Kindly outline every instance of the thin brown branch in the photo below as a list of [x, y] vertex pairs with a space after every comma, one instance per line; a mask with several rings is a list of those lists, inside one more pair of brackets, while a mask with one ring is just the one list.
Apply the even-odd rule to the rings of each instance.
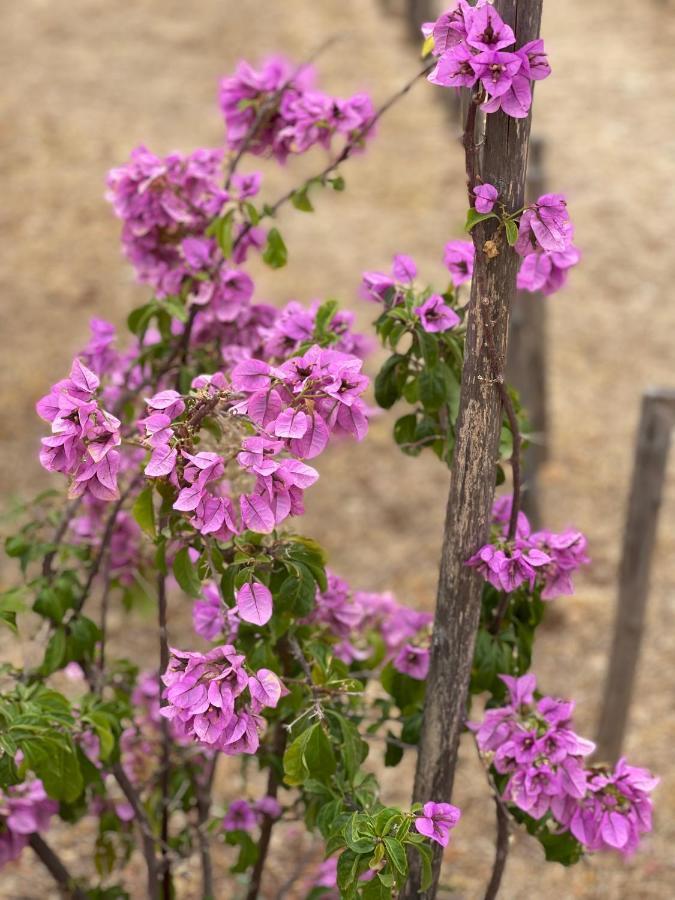
[[[162, 900], [172, 900], [172, 891], [171, 860], [168, 851], [170, 806], [170, 762], [171, 740], [169, 720], [162, 716], [160, 726], [162, 736], [160, 770], [161, 816], [160, 832]], [[164, 706], [162, 676], [168, 667], [169, 659], [169, 647], [168, 643], [166, 577], [159, 571], [157, 584], [158, 590], [159, 667], [160, 705]]]
[[248, 130], [241, 145], [229, 165], [225, 182], [225, 190], [229, 190], [234, 175], [241, 160], [250, 147], [253, 141], [258, 135], [263, 126], [276, 111], [277, 106], [283, 95], [302, 71], [314, 62], [318, 57], [339, 40], [339, 36], [333, 36], [321, 44], [307, 59], [296, 67], [286, 81], [275, 91], [270, 94], [261, 105], [254, 120]]
[[156, 842], [147, 815], [136, 790], [123, 769], [122, 765], [118, 762], [111, 767], [111, 771], [127, 800], [134, 811], [135, 821], [141, 832], [142, 847], [146, 865], [148, 896], [149, 900], [159, 900], [158, 883], [158, 870], [155, 850]]
[[115, 503], [108, 518], [99, 547], [90, 567], [88, 577], [79, 599], [75, 607], [74, 613], [78, 614], [82, 609], [88, 597], [93, 583], [98, 573], [112, 537], [117, 518], [124, 504], [141, 481], [142, 474], [138, 473], [123, 492]]
[[46, 553], [43, 559], [42, 572], [43, 577], [50, 581], [54, 576], [53, 566], [54, 560], [63, 539], [74, 516], [82, 501], [82, 497], [78, 497], [68, 506], [64, 513], [52, 539], [53, 549]]
[[[355, 149], [360, 143], [372, 130], [385, 113], [393, 106], [408, 94], [417, 81], [429, 73], [434, 66], [435, 62], [427, 65], [407, 82], [378, 109], [372, 119], [346, 142], [342, 150], [336, 158], [315, 175], [305, 180], [304, 184], [323, 181], [336, 171], [352, 154]], [[273, 217], [283, 205], [290, 201], [297, 192], [298, 188], [293, 188], [277, 199], [267, 210], [267, 215]], [[235, 250], [253, 227], [252, 223], [247, 222], [242, 229], [234, 242]]]
[[30, 835], [29, 840], [30, 846], [58, 885], [63, 895], [71, 900], [86, 900], [86, 893], [78, 887], [76, 881], [70, 873], [61, 859], [37, 832]]
[[[263, 873], [270, 844], [272, 831], [275, 819], [267, 814], [265, 814], [262, 821], [258, 843], [258, 855], [252, 873], [246, 900], [257, 900], [260, 891]], [[273, 760], [270, 765], [267, 787], [267, 796], [276, 799], [281, 780], [280, 774], [275, 762], [281, 760], [285, 751], [287, 738], [287, 731], [282, 722], [278, 722], [275, 727], [271, 750]]]
[[215, 900], [213, 877], [213, 869], [208, 832], [208, 822], [211, 806], [211, 793], [218, 757], [214, 756], [208, 766], [206, 780], [202, 781], [199, 777], [201, 773], [197, 773], [194, 780], [194, 786], [197, 804], [197, 836], [199, 847], [200, 861], [202, 873], [202, 900]]
[[494, 900], [498, 895], [508, 858], [510, 838], [510, 816], [499, 799], [495, 796], [496, 818], [497, 825], [495, 858], [491, 878], [485, 896], [485, 900]]
[[110, 553], [107, 552], [104, 568], [104, 586], [101, 600], [100, 621], [99, 661], [97, 683], [97, 690], [99, 694], [103, 691], [106, 654], [107, 627], [111, 584], [110, 571]]

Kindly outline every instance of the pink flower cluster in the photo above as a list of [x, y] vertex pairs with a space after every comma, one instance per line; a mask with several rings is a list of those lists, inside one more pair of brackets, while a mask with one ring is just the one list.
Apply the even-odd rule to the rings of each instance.
[[88, 493], [102, 502], [118, 499], [117, 477], [120, 467], [120, 455], [116, 448], [121, 444], [120, 421], [110, 413], [102, 409], [96, 396], [101, 380], [79, 360], [75, 358], [68, 378], [54, 384], [49, 393], [38, 401], [36, 409], [41, 418], [51, 424], [51, 436], [42, 439], [40, 462], [45, 469], [62, 473], [70, 477], [69, 498], [75, 498]]
[[[318, 456], [326, 447], [331, 434], [350, 434], [360, 440], [365, 436], [368, 422], [365, 404], [361, 397], [369, 382], [361, 372], [362, 360], [348, 354], [313, 346], [303, 356], [291, 358], [276, 368], [263, 360], [251, 358], [242, 361], [232, 370], [232, 389], [245, 397], [230, 409], [233, 414], [246, 417], [258, 434], [243, 439], [236, 461], [242, 470], [256, 479], [253, 490], [238, 497], [242, 528], [268, 534], [290, 515], [303, 513], [303, 492], [317, 480], [318, 472], [300, 460]], [[168, 477], [179, 490], [173, 509], [193, 514], [191, 524], [199, 531], [225, 541], [241, 531], [233, 501], [226, 495], [225, 462], [219, 454], [203, 451], [192, 453], [179, 445], [176, 423], [186, 410], [184, 399], [175, 391], [166, 389], [147, 400], [150, 414], [138, 423], [145, 429], [145, 441], [153, 452], [144, 473], [150, 477]], [[207, 397], [228, 397], [227, 384], [222, 374], [197, 378], [193, 386]]]
[[[295, 301], [291, 301], [279, 312], [269, 327], [260, 329], [264, 340], [262, 356], [268, 359], [284, 360], [295, 354], [303, 344], [313, 341], [320, 301], [315, 301], [307, 308]], [[330, 330], [335, 336], [332, 349], [364, 359], [371, 347], [371, 343], [367, 337], [352, 331], [355, 318], [354, 314], [347, 310], [338, 310], [330, 321]]]
[[230, 197], [222, 187], [222, 171], [223, 151], [219, 149], [199, 149], [190, 154], [173, 153], [162, 158], [142, 146], [133, 150], [128, 164], [109, 171], [107, 197], [117, 215], [123, 222], [122, 241], [126, 256], [136, 270], [139, 281], [151, 285], [159, 297], [177, 293], [192, 261], [184, 245], [189, 239], [203, 235], [211, 220], [218, 216]]
[[507, 525], [510, 516], [511, 497], [502, 497], [493, 506], [493, 540], [479, 549], [465, 564], [477, 570], [485, 580], [498, 590], [510, 593], [526, 584], [531, 592], [540, 588], [543, 601], [575, 593], [571, 576], [581, 565], [589, 562], [586, 552], [587, 540], [581, 532], [569, 529], [561, 533], [554, 533], [547, 530], [532, 532], [526, 516], [520, 511], [515, 539], [511, 542], [506, 540]]
[[264, 708], [276, 708], [284, 689], [278, 676], [268, 669], [261, 669], [252, 674], [247, 674], [244, 656], [239, 655], [233, 645], [223, 645], [203, 654], [172, 649], [169, 665], [162, 678], [166, 688], [163, 695], [167, 705], [161, 707], [160, 714], [171, 720], [174, 727], [185, 736], [212, 750], [218, 750], [228, 755], [240, 753], [255, 754], [259, 745], [259, 735], [264, 726], [264, 720], [260, 714]]
[[46, 831], [49, 827], [51, 817], [58, 812], [58, 803], [48, 797], [40, 780], [33, 778], [0, 791], [0, 869], [7, 863], [17, 859], [28, 842], [31, 834]]
[[520, 219], [518, 239], [514, 248], [523, 258], [517, 281], [518, 288], [532, 292], [540, 291], [545, 295], [551, 295], [564, 286], [570, 269], [579, 262], [580, 253], [573, 243], [574, 228], [570, 220], [564, 196], [559, 194], [547, 194], [540, 197], [532, 206], [525, 209]]
[[[409, 294], [418, 271], [415, 262], [408, 256], [398, 254], [394, 256], [390, 274], [373, 271], [363, 273], [360, 294], [363, 299], [383, 304], [388, 308], [401, 305]], [[436, 293], [424, 296], [413, 310], [425, 331], [431, 333], [445, 332], [460, 325], [460, 317], [446, 302], [442, 296]], [[470, 279], [473, 268], [473, 244], [457, 240], [446, 245], [444, 259], [453, 283], [456, 287]], [[472, 251], [468, 257], [465, 245]]]
[[569, 830], [589, 851], [615, 849], [627, 854], [635, 850], [642, 834], [651, 830], [652, 803], [649, 795], [659, 781], [646, 770], [629, 766], [622, 758], [612, 772], [602, 767], [588, 767], [583, 759], [595, 750], [593, 743], [578, 736], [570, 729], [574, 703], [548, 697], [534, 700], [536, 679], [530, 674], [517, 678], [500, 676], [509, 689], [510, 703], [503, 707], [487, 710], [482, 723], [469, 725], [475, 736], [480, 752], [487, 754], [496, 771], [509, 777], [503, 795], [504, 799], [538, 820], [549, 813], [562, 830]]
[[238, 830], [250, 832], [260, 825], [264, 817], [268, 817], [272, 819], [278, 819], [282, 813], [282, 808], [278, 801], [273, 796], [265, 796], [251, 804], [243, 799], [233, 801], [230, 805], [222, 823], [223, 830], [232, 831]]
[[426, 38], [433, 38], [432, 53], [438, 57], [438, 63], [428, 77], [429, 81], [440, 86], [459, 88], [474, 88], [479, 82], [487, 97], [481, 108], [490, 114], [499, 110], [514, 118], [523, 118], [528, 115], [532, 101], [532, 82], [548, 77], [551, 71], [542, 40], [533, 41], [515, 50], [508, 51], [516, 42], [512, 28], [504, 23], [499, 14], [486, 0], [480, 0], [474, 7], [466, 0], [458, 0], [457, 5], [443, 15], [434, 23], [428, 23], [422, 28]]
[[[335, 135], [341, 135], [348, 141], [357, 141], [365, 130], [364, 138], [371, 135], [373, 131], [367, 131], [375, 113], [371, 100], [365, 93], [359, 93], [347, 99], [332, 97], [313, 87], [314, 74], [308, 66], [295, 68], [279, 55], [266, 60], [258, 71], [245, 61], [239, 63], [233, 75], [221, 80], [219, 100], [227, 131], [227, 143], [230, 150], [239, 151], [246, 145], [248, 152], [258, 155], [272, 155], [280, 162], [285, 162], [289, 155], [304, 152], [317, 145], [328, 149]], [[260, 124], [251, 140], [250, 134], [257, 120]]]
[[371, 650], [361, 641], [370, 630], [378, 633], [384, 642], [387, 659], [391, 659], [396, 669], [419, 680], [424, 680], [428, 674], [429, 660], [429, 627], [433, 617], [428, 613], [415, 610], [398, 603], [390, 593], [353, 592], [345, 580], [329, 571], [327, 591], [317, 591], [315, 607], [307, 621], [325, 626], [330, 635], [338, 639], [335, 649], [336, 655], [347, 663], [368, 658]]

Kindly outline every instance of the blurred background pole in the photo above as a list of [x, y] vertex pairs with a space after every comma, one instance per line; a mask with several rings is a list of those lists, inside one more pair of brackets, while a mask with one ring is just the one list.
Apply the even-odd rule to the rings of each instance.
[[675, 423], [675, 390], [653, 389], [643, 395], [620, 567], [613, 641], [608, 668], [597, 739], [596, 758], [614, 763], [621, 754], [629, 713], [646, 617], [651, 563], [655, 541], [672, 430]]

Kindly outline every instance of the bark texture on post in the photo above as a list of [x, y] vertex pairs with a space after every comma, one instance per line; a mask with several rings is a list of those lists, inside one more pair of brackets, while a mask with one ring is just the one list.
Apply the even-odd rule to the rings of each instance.
[[636, 447], [631, 489], [628, 507], [619, 575], [618, 594], [613, 640], [605, 687], [598, 734], [596, 757], [602, 761], [615, 762], [621, 754], [638, 663], [647, 607], [650, 571], [672, 430], [675, 424], [675, 391], [653, 390], [644, 394]]
[[[497, 257], [491, 258], [482, 250], [486, 241], [494, 238], [494, 219], [474, 228], [474, 240], [477, 248], [468, 319], [465, 354], [452, 474], [446, 517], [422, 735], [419, 749], [414, 794], [416, 802], [448, 802], [451, 798], [460, 737], [465, 722], [468, 689], [480, 612], [482, 578], [472, 569], [466, 567], [466, 560], [486, 541], [495, 489], [495, 472], [502, 419], [502, 404], [495, 378], [503, 377], [510, 312], [516, 290], [518, 257], [502, 238]], [[495, 184], [507, 209], [515, 210], [523, 206], [531, 118], [516, 120], [499, 112], [486, 116], [480, 171], [483, 181]], [[542, 0], [496, 0], [495, 6], [503, 18], [514, 30], [518, 47], [539, 37]], [[434, 845], [432, 887], [420, 894], [421, 873], [416, 859], [412, 859], [410, 877], [401, 897], [405, 900], [433, 900], [436, 896], [443, 849]]]
[[[539, 293], [533, 294], [522, 291], [517, 293], [511, 318], [507, 367], [507, 379], [518, 391], [533, 434], [533, 441], [522, 454], [524, 490], [521, 501], [521, 508], [528, 517], [534, 530], [541, 528], [539, 485], [539, 469], [548, 456], [548, 434], [547, 340], [546, 335], [547, 309], [546, 298]], [[544, 142], [534, 137], [531, 141], [526, 184], [526, 200], [530, 203], [546, 192], [546, 182], [544, 168]]]

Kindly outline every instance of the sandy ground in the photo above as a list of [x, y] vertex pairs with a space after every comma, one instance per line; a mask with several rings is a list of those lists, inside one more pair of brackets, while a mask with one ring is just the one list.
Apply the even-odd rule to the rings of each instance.
[[[159, 0], [26, 0], [3, 3], [0, 64], [3, 135], [0, 280], [3, 328], [0, 490], [5, 498], [24, 495], [47, 483], [34, 455], [41, 430], [32, 405], [50, 383], [64, 376], [71, 354], [86, 340], [88, 318], [96, 313], [121, 325], [128, 310], [145, 298], [118, 254], [118, 226], [102, 198], [104, 173], [142, 141], [158, 152], [219, 143], [223, 131], [214, 99], [217, 79], [242, 55], [255, 58], [277, 49], [301, 59], [332, 33], [342, 33], [342, 44], [320, 61], [323, 83], [338, 94], [364, 88], [383, 100], [418, 66], [400, 21], [374, 0], [289, 0], [285, 3]], [[593, 734], [611, 623], [616, 565], [640, 393], [650, 384], [673, 386], [673, 167], [675, 160], [673, 117], [675, 10], [660, 1], [546, 0], [544, 32], [556, 75], [537, 88], [535, 131], [547, 141], [550, 187], [567, 191], [584, 259], [565, 293], [550, 301], [552, 455], [544, 477], [545, 517], [552, 528], [573, 524], [587, 532], [594, 564], [539, 645], [535, 669], [545, 690], [577, 697], [579, 729]], [[431, 87], [419, 85], [412, 96], [389, 114], [368, 157], [348, 163], [346, 194], [319, 197], [314, 218], [292, 212], [281, 220], [292, 262], [280, 275], [260, 274], [258, 296], [276, 301], [336, 296], [355, 309], [359, 272], [385, 266], [394, 251], [411, 253], [430, 280], [441, 275], [441, 245], [460, 231], [464, 204], [461, 158]], [[391, 419], [378, 419], [365, 445], [339, 447], [322, 462], [322, 481], [310, 494], [304, 529], [327, 546], [333, 567], [363, 588], [393, 588], [403, 600], [429, 608], [433, 601], [448, 474], [429, 457], [414, 462], [399, 455], [390, 438]], [[645, 647], [628, 745], [631, 759], [660, 773], [655, 832], [634, 860], [594, 859], [570, 871], [544, 865], [532, 841], [517, 835], [503, 890], [503, 900], [659, 898], [675, 897], [675, 764], [675, 672], [671, 663], [675, 625], [675, 464], [669, 467]], [[446, 881], [456, 898], [479, 898], [491, 860], [491, 804], [469, 747], [456, 788], [465, 815], [447, 859]], [[9, 900], [55, 897], [48, 879], [26, 853], [21, 864], [2, 871], [0, 896]], [[55, 838], [78, 870], [83, 847]], [[294, 175], [291, 171], [270, 173], [270, 197]], [[390, 797], [401, 797], [399, 772], [383, 777]], [[133, 642], [144, 649], [152, 638], [149, 630]], [[364, 325], [371, 311], [359, 307]]]

